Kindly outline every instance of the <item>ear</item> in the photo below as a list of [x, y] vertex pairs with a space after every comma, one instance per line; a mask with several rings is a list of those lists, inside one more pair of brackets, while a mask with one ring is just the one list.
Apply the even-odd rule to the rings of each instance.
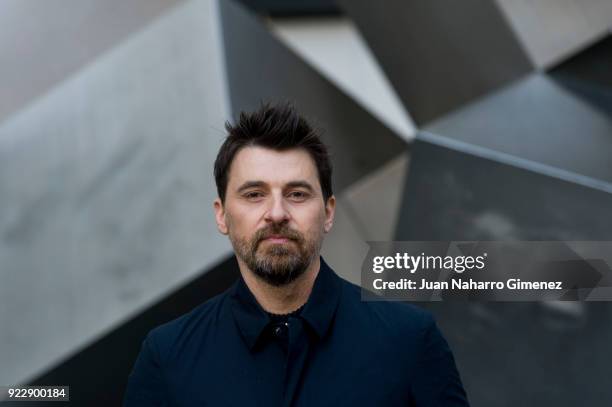
[[336, 203], [335, 196], [333, 195], [328, 198], [328, 199], [325, 205], [325, 217], [324, 230], [327, 234], [331, 229], [333, 225]]
[[214, 206], [216, 223], [217, 223], [217, 227], [220, 233], [227, 235], [228, 233], [228, 228], [226, 224], [225, 213], [225, 209], [222, 202], [221, 202], [220, 198], [215, 198], [213, 206]]

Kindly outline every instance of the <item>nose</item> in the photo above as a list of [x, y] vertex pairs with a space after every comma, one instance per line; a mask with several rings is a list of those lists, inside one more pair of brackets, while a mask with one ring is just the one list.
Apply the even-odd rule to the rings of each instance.
[[273, 196], [270, 200], [270, 204], [266, 213], [265, 216], [266, 221], [274, 223], [279, 223], [286, 222], [290, 217], [289, 213], [285, 207], [285, 203], [281, 196]]

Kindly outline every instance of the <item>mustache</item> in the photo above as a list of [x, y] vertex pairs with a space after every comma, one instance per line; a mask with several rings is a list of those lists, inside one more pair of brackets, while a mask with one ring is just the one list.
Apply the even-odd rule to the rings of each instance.
[[285, 225], [271, 225], [261, 229], [257, 232], [254, 240], [258, 243], [272, 236], [280, 236], [287, 239], [294, 240], [299, 242], [303, 240], [302, 235], [298, 232], [292, 229]]

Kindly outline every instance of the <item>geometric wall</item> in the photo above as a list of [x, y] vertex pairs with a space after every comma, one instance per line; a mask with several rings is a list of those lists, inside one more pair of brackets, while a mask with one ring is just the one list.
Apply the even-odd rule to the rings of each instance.
[[[27, 381], [71, 356], [192, 277], [196, 273], [228, 256], [230, 243], [218, 233], [212, 216], [212, 201], [216, 195], [210, 168], [223, 136], [222, 125], [229, 116], [215, 1], [201, 0], [184, 2], [169, 2], [152, 17], [152, 3], [132, 3], [133, 30], [123, 27], [124, 36], [113, 35], [103, 47], [96, 48], [99, 36], [112, 30], [115, 15], [122, 15], [127, 6], [97, 14], [108, 23], [104, 32], [98, 22], [81, 19], [82, 7], [59, 7], [55, 2], [18, 2], [11, 5], [16, 14], [20, 6], [30, 11], [34, 4], [39, 14], [51, 16], [74, 12], [72, 21], [66, 14], [62, 17], [87, 48], [89, 42], [98, 53], [91, 51], [86, 63], [66, 68], [64, 75], [47, 79], [55, 80], [0, 122], [0, 353], [0, 383], [15, 384]], [[39, 21], [38, 31], [25, 33], [44, 43], [46, 33], [55, 31], [56, 18]], [[58, 37], [49, 34], [49, 47], [55, 47], [59, 61], [72, 51], [52, 42]], [[53, 54], [48, 59], [37, 61], [38, 65], [24, 69], [25, 73], [53, 64]], [[91, 11], [106, 9], [104, 2], [90, 2]], [[117, 19], [118, 29], [124, 20]]]
[[[301, 2], [210, 0], [101, 1], [73, 2], [67, 8], [32, 1], [6, 1], [0, 14], [0, 48], [11, 57], [0, 65], [0, 324], [0, 361], [0, 384], [71, 384], [72, 405], [105, 406], [118, 404], [143, 337], [153, 327], [179, 315], [226, 288], [238, 275], [228, 240], [216, 231], [211, 203], [217, 194], [212, 176], [213, 160], [223, 138], [223, 122], [265, 101], [290, 100], [321, 129], [334, 163], [334, 190], [338, 201], [336, 219], [321, 251], [327, 262], [342, 276], [357, 283], [368, 240], [612, 240], [612, 173], [612, 11], [607, 0], [421, 2], [392, 0], [376, 5], [364, 0]], [[471, 404], [488, 406], [609, 405], [612, 401], [609, 385], [612, 307], [606, 303], [548, 302], [540, 303], [428, 303], [452, 348]], [[418, 128], [417, 138], [401, 134], [367, 103], [367, 75], [355, 82], [356, 93], [280, 38], [273, 22], [282, 15], [284, 26], [322, 21], [330, 28], [337, 18], [352, 25], [370, 49], [368, 64], [377, 65], [401, 104]], [[22, 38], [22, 48], [6, 39]]]
[[612, 6], [606, 0], [543, 0], [539, 1], [475, 0], [452, 2], [437, 0], [427, 2], [392, 0], [379, 7], [373, 7], [367, 0], [341, 1], [339, 2], [356, 22], [416, 123], [423, 125], [448, 113], [536, 70], [548, 69], [607, 35], [612, 21]]
[[109, 0], [103, 2], [94, 0], [64, 0], [47, 5], [35, 0], [2, 0], [0, 16], [0, 48], [2, 52], [2, 62], [0, 66], [0, 88], [3, 92], [0, 101], [0, 122], [29, 104], [121, 42], [140, 30], [183, 0], [133, 0], [129, 1]]
[[372, 7], [369, 0], [347, 0], [340, 2], [357, 24], [405, 105], [418, 125], [422, 125], [504, 85], [530, 72], [534, 68], [495, 1], [487, 0], [467, 0], [459, 2], [389, 0], [381, 7]]
[[[569, 178], [562, 171], [557, 174], [548, 166], [543, 172], [526, 160], [510, 160], [507, 155], [496, 154], [456, 143], [450, 143], [438, 136], [425, 135], [423, 140], [418, 139], [413, 147], [410, 165], [405, 181], [403, 198], [394, 240], [464, 240], [482, 241], [533, 240], [612, 241], [612, 182], [604, 189]], [[612, 390], [606, 383], [612, 371], [610, 364], [612, 335], [612, 304], [608, 302], [453, 302], [419, 304], [433, 311], [452, 346], [469, 396], [474, 405], [510, 406], [515, 405], [535, 406], [542, 405], [571, 406], [580, 404], [602, 406], [612, 403]]]
[[[612, 93], [611, 36], [545, 72], [534, 73], [430, 123], [412, 145], [410, 166], [405, 177], [401, 207], [395, 231], [395, 240], [612, 240]], [[612, 391], [606, 382], [611, 373], [612, 305], [608, 302], [554, 302], [504, 303], [455, 302], [421, 304], [434, 312], [453, 347], [467, 391], [475, 405], [511, 406], [516, 405], [607, 405], [612, 403]]]
[[[565, 50], [564, 58], [544, 69], [536, 70], [452, 110], [422, 125], [423, 131], [412, 147], [410, 167], [405, 178], [403, 197], [395, 233], [395, 240], [612, 240], [612, 159], [612, 37], [608, 33], [593, 43], [575, 45], [573, 50]], [[477, 303], [422, 303], [434, 313], [453, 346], [467, 390], [474, 404], [504, 406], [519, 405], [607, 405], [612, 403], [612, 392], [606, 382], [612, 371], [608, 362], [612, 354], [608, 344], [612, 342], [612, 305], [605, 302]], [[545, 44], [543, 40], [533, 46], [535, 51]], [[585, 16], [594, 12], [585, 5]], [[577, 29], [575, 40], [585, 33]], [[567, 28], [563, 34], [571, 36], [572, 30]]]

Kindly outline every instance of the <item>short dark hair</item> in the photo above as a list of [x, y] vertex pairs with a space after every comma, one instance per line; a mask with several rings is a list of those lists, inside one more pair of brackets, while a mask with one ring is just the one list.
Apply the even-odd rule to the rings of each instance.
[[321, 140], [317, 131], [300, 115], [292, 104], [286, 103], [272, 105], [264, 102], [258, 109], [252, 112], [241, 112], [237, 124], [233, 125], [228, 121], [224, 124], [228, 134], [217, 155], [214, 166], [214, 173], [218, 194], [223, 203], [225, 200], [229, 171], [232, 161], [239, 150], [248, 146], [258, 146], [280, 151], [296, 148], [304, 148], [315, 162], [325, 204], [332, 195], [332, 168], [327, 148]]

